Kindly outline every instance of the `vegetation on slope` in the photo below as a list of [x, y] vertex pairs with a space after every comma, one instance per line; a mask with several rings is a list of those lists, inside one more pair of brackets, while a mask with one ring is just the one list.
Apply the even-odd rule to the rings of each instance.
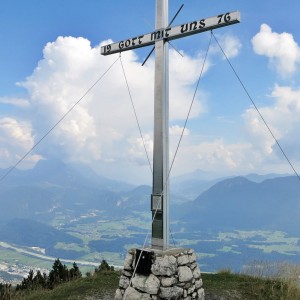
[[[221, 271], [216, 274], [202, 274], [203, 283], [207, 300], [295, 300], [300, 299], [299, 274], [299, 267], [296, 267], [288, 265], [289, 276], [283, 276], [280, 278], [274, 275], [267, 277], [263, 273], [250, 275], [240, 274], [235, 274], [228, 271]], [[88, 274], [83, 278], [79, 276], [75, 279], [57, 283], [51, 288], [44, 288], [41, 286], [37, 288], [30, 287], [22, 289], [11, 288], [9, 292], [7, 287], [0, 285], [0, 299], [3, 300], [60, 300], [64, 299], [73, 300], [77, 299], [94, 300], [110, 300], [114, 298], [114, 294], [119, 282], [120, 272], [116, 271], [104, 261], [103, 261], [93, 274]]]
[[203, 283], [206, 295], [206, 300], [214, 299], [231, 300], [300, 300], [300, 288], [294, 280], [285, 280], [266, 278], [256, 277], [248, 275], [238, 274], [233, 274], [229, 272], [220, 272], [216, 274], [202, 274]]

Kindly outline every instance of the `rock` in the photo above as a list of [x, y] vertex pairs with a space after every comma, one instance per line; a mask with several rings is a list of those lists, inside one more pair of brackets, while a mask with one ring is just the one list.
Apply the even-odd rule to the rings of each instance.
[[190, 282], [186, 282], [184, 286], [185, 289], [188, 289], [193, 285], [192, 282], [188, 281]]
[[115, 295], [114, 300], [122, 300], [123, 298], [123, 296], [120, 289], [117, 289]]
[[191, 294], [195, 291], [195, 286], [191, 286], [188, 290], [188, 291], [189, 296]]
[[186, 289], [184, 289], [183, 292], [183, 297], [186, 298], [188, 294]]
[[154, 295], [158, 294], [158, 292], [160, 285], [160, 281], [155, 275], [151, 274], [149, 276], [139, 275], [141, 274], [136, 274], [134, 278], [132, 280], [132, 286], [137, 289], [144, 292], [149, 294]]
[[180, 266], [182, 267], [178, 267], [178, 271], [179, 281], [182, 282], [187, 282], [191, 280], [192, 280], [193, 276], [193, 274], [190, 268], [186, 266]]
[[125, 291], [124, 295], [124, 299], [129, 300], [152, 300], [150, 295], [143, 293], [138, 292], [138, 291], [131, 287], [130, 287]]
[[133, 255], [129, 253], [127, 253], [124, 263], [124, 269], [130, 271], [134, 268], [132, 266], [133, 260]]
[[179, 281], [174, 277], [162, 277], [161, 280], [161, 285], [164, 287], [169, 287], [174, 285]]
[[124, 265], [119, 282], [119, 289], [108, 299], [123, 300], [181, 300], [204, 300], [204, 293], [200, 270], [197, 265], [195, 252], [192, 250], [185, 250], [179, 249], [179, 251], [173, 250], [166, 253], [155, 252], [152, 263], [150, 275], [137, 274], [132, 278], [135, 263], [136, 249], [128, 250], [128, 253], [125, 259]]
[[195, 288], [198, 289], [202, 287], [203, 283], [202, 284], [202, 279], [198, 280], [195, 282]]
[[177, 261], [175, 257], [173, 256], [166, 256], [162, 257], [157, 257], [151, 268], [151, 272], [155, 275], [162, 276], [171, 276], [175, 274], [177, 267]]
[[119, 286], [120, 288], [127, 289], [127, 286], [128, 288], [130, 282], [129, 278], [123, 275], [121, 275], [119, 282]]
[[183, 294], [183, 289], [179, 287], [175, 286], [173, 287], [162, 287], [160, 288], [160, 292], [159, 296], [163, 299], [170, 299], [174, 300], [181, 299], [181, 298]]
[[190, 263], [189, 256], [187, 255], [181, 255], [183, 256], [179, 256], [177, 259], [178, 265], [181, 266], [186, 265]]
[[199, 267], [197, 266], [193, 271], [193, 276], [195, 279], [199, 279], [201, 277], [201, 273]]
[[198, 290], [198, 300], [204, 300], [205, 298], [205, 293], [203, 288], [202, 288]]
[[123, 268], [122, 273], [123, 275], [127, 277], [131, 277], [133, 273], [124, 269]]
[[132, 255], [135, 255], [136, 250], [133, 248], [132, 248], [128, 250], [128, 253]]
[[193, 254], [189, 255], [189, 262], [192, 263], [196, 262], [196, 254], [195, 253], [191, 253]]

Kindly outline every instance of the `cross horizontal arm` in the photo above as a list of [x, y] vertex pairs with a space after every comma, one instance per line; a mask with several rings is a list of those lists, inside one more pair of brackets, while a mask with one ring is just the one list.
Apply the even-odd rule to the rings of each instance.
[[235, 11], [208, 18], [185, 23], [177, 26], [164, 28], [155, 31], [147, 34], [138, 36], [125, 40], [115, 43], [104, 46], [101, 47], [101, 55], [108, 55], [146, 46], [153, 45], [157, 41], [164, 39], [165, 40], [172, 40], [195, 34], [234, 24], [240, 22], [240, 12]]

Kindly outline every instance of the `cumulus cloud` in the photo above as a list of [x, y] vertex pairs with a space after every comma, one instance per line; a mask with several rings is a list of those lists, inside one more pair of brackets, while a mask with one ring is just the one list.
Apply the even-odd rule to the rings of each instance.
[[[180, 127], [182, 126], [176, 125], [172, 126], [171, 126], [169, 131], [170, 135], [179, 136], [181, 136], [183, 131], [183, 135], [186, 136], [190, 134], [190, 131], [186, 128]], [[183, 130], [184, 129], [184, 132]]]
[[[145, 157], [130, 99], [120, 61], [118, 61], [91, 91], [80, 101], [81, 97], [118, 58], [118, 54], [104, 57], [100, 55], [100, 46], [113, 41], [105, 41], [94, 48], [86, 38], [59, 37], [53, 42], [48, 42], [43, 51], [43, 57], [38, 63], [32, 74], [17, 85], [26, 89], [28, 94], [28, 99], [16, 99], [2, 98], [2, 102], [9, 102], [24, 108], [26, 105], [26, 114], [30, 116], [26, 124], [28, 130], [27, 135], [27, 144], [26, 149], [41, 138], [56, 123], [78, 102], [74, 108], [47, 137], [47, 147], [39, 147], [34, 151], [43, 156], [56, 155], [65, 160], [85, 163], [94, 166], [106, 163], [121, 169], [129, 161], [138, 165], [145, 165]], [[152, 140], [151, 133], [153, 129], [154, 61], [152, 57], [143, 68], [134, 50], [123, 53], [121, 57], [131, 94], [140, 123], [142, 131], [147, 133], [144, 138], [152, 160]], [[185, 119], [193, 96], [195, 82], [198, 78], [203, 61], [203, 54], [193, 58], [186, 54], [182, 59], [174, 50], [170, 50], [170, 121]], [[199, 116], [205, 109], [199, 92], [195, 100], [191, 114], [191, 118]], [[2, 152], [14, 153], [12, 148], [3, 147]], [[21, 122], [16, 119], [16, 126]], [[205, 72], [210, 67], [208, 63]], [[12, 164], [8, 160], [6, 164]], [[112, 166], [109, 171], [113, 170]]]
[[[47, 147], [38, 147], [32, 155], [27, 158], [27, 162], [33, 164], [42, 157], [46, 158], [50, 155], [56, 155], [66, 160], [86, 163], [108, 176], [128, 178], [130, 171], [132, 179], [141, 177], [140, 167], [148, 168], [148, 162], [132, 108], [121, 64], [118, 60], [111, 69], [91, 91], [75, 107], [50, 134], [47, 138]], [[0, 102], [14, 105], [26, 111], [27, 120], [20, 120], [16, 117], [4, 118], [0, 119], [0, 168], [12, 165], [38, 141], [82, 96], [93, 83], [118, 59], [118, 54], [104, 57], [100, 55], [100, 46], [92, 47], [89, 41], [83, 38], [59, 37], [56, 41], [46, 44], [42, 57], [32, 74], [18, 85], [28, 90], [28, 99], [0, 98]], [[174, 166], [174, 174], [191, 171], [197, 168], [215, 172], [221, 175], [220, 169], [225, 170], [226, 174], [252, 171], [268, 157], [279, 157], [274, 146], [274, 141], [253, 109], [249, 109], [243, 113], [247, 142], [234, 144], [220, 138], [213, 139], [208, 142], [197, 138], [192, 130], [186, 129]], [[170, 53], [170, 118], [172, 126], [170, 128], [170, 147], [172, 152], [176, 147], [183, 128], [179, 125], [186, 117], [193, 95], [196, 82], [203, 63], [203, 52], [193, 57], [185, 54], [183, 58], [171, 48]], [[134, 50], [122, 53], [122, 59], [131, 94], [144, 136], [145, 145], [151, 162], [153, 153], [153, 123], [154, 61], [152, 57], [143, 68]], [[300, 143], [294, 137], [299, 135], [299, 129], [300, 91], [287, 87], [276, 86], [271, 95], [273, 105], [259, 108], [280, 141], [290, 149]], [[219, 38], [226, 53], [230, 57], [237, 56], [241, 48], [239, 40], [230, 35]], [[197, 95], [190, 117], [194, 119], [206, 111], [205, 98], [200, 91]], [[208, 59], [204, 72], [208, 71], [212, 64]], [[101, 44], [112, 42], [107, 40]], [[294, 151], [293, 155], [300, 155]]]
[[[33, 164], [42, 157], [46, 158], [50, 155], [56, 155], [65, 160], [86, 163], [108, 176], [126, 179], [139, 180], [142, 176], [139, 168], [148, 168], [148, 163], [144, 148], [137, 126], [120, 61], [118, 61], [93, 89], [80, 101], [81, 97], [118, 57], [118, 54], [104, 57], [100, 55], [100, 46], [92, 47], [89, 41], [83, 38], [59, 37], [56, 41], [46, 44], [42, 57], [32, 74], [18, 85], [28, 90], [28, 99], [0, 98], [0, 102], [15, 105], [19, 110], [23, 108], [26, 113], [22, 120], [12, 117], [0, 119], [0, 167], [7, 167], [14, 164], [25, 153], [78, 101], [77, 105], [47, 137], [47, 147], [38, 147], [32, 155], [26, 161]], [[224, 139], [213, 138], [206, 142], [194, 134], [193, 129], [186, 129], [175, 163], [172, 175], [201, 168], [208, 171], [214, 171], [220, 176], [222, 168], [227, 174], [253, 171], [268, 158], [277, 159], [278, 155], [274, 142], [256, 112], [250, 108], [243, 114], [247, 142], [229, 143]], [[170, 118], [172, 126], [170, 128], [170, 147], [173, 152], [182, 131], [181, 123], [186, 117], [193, 95], [196, 82], [203, 63], [203, 52], [194, 57], [184, 54], [183, 59], [175, 50], [170, 50]], [[134, 50], [122, 53], [122, 61], [141, 128], [144, 135], [145, 144], [151, 162], [153, 153], [153, 125], [154, 61], [152, 57], [143, 68]], [[261, 107], [260, 110], [280, 142], [290, 150], [300, 146], [295, 136], [299, 136], [300, 90], [276, 85], [271, 95], [272, 102], [270, 106]], [[227, 55], [231, 57], [237, 56], [241, 48], [239, 40], [231, 36], [225, 36], [220, 39]], [[205, 98], [200, 91], [197, 95], [190, 117], [195, 119], [206, 110]], [[267, 54], [281, 63], [282, 56]], [[207, 61], [205, 72], [211, 67], [211, 62]], [[294, 59], [294, 65], [295, 69], [298, 61]], [[267, 30], [272, 38], [274, 33]], [[294, 157], [300, 154], [293, 152]], [[112, 42], [107, 40], [101, 44]]]
[[[34, 138], [32, 132], [31, 124], [26, 121], [18, 121], [12, 118], [7, 117], [0, 119], [0, 166], [5, 167], [15, 165], [18, 160], [33, 147], [34, 143]], [[28, 162], [32, 162], [34, 163], [42, 157], [38, 155], [28, 155], [25, 160], [25, 166], [23, 163], [23, 167], [26, 167]]]
[[26, 99], [19, 98], [7, 97], [0, 97], [0, 103], [14, 105], [12, 106], [24, 108], [29, 106], [29, 101]]
[[[225, 35], [219, 36], [217, 35], [218, 42], [219, 42], [227, 57], [230, 58], [232, 58], [237, 57], [242, 47], [242, 45], [238, 37], [231, 35], [227, 34]], [[220, 53], [220, 49], [218, 45], [213, 45], [211, 52], [215, 54], [216, 53]], [[223, 54], [221, 54], [223, 58], [224, 60]]]
[[260, 32], [255, 35], [252, 39], [252, 43], [255, 53], [268, 57], [271, 66], [274, 67], [279, 74], [286, 75], [293, 74], [297, 69], [300, 59], [300, 49], [294, 38], [292, 34], [284, 32], [285, 33], [279, 33], [273, 32], [271, 27], [266, 24], [262, 24], [260, 28]]
[[[299, 160], [300, 157], [298, 149], [300, 148], [300, 143], [298, 137], [300, 133], [300, 122], [299, 118], [300, 108], [300, 89], [296, 89], [286, 86], [280, 86], [276, 85], [273, 90], [270, 96], [273, 101], [272, 105], [258, 108], [271, 129], [274, 135], [277, 139], [290, 159]], [[261, 153], [264, 155], [272, 155], [283, 160], [283, 156], [278, 148], [275, 141], [268, 131], [265, 125], [254, 109], [248, 109], [244, 115], [245, 125], [246, 131], [254, 146], [260, 149]]]
[[[244, 127], [244, 141], [240, 141], [235, 143], [231, 143], [222, 138], [212, 138], [203, 140], [200, 136], [195, 136], [193, 132], [186, 136], [183, 140], [182, 146], [179, 150], [174, 166], [175, 173], [179, 170], [184, 170], [187, 172], [195, 167], [214, 173], [216, 177], [230, 174], [239, 175], [254, 172], [263, 172], [267, 173], [272, 172], [292, 172], [289, 165], [269, 131], [256, 110], [253, 108], [249, 108], [243, 113]], [[269, 97], [269, 104], [258, 108], [261, 114], [288, 157], [296, 169], [300, 158], [299, 147], [300, 149], [300, 121], [299, 117], [300, 111], [300, 88], [294, 88], [287, 86], [283, 86], [275, 85]]]
[[175, 174], [179, 170], [187, 172], [191, 170], [200, 169], [215, 175], [215, 177], [220, 177], [231, 174], [236, 174], [240, 175], [244, 173], [251, 172], [261, 163], [261, 156], [257, 155], [257, 151], [252, 151], [254, 150], [251, 143], [229, 143], [221, 138], [218, 138], [208, 142], [202, 141], [198, 141], [198, 143], [191, 143], [191, 141], [187, 142], [186, 139], [183, 141], [182, 146], [179, 150], [174, 165], [173, 170]]
[[147, 156], [148, 155], [151, 164], [152, 164], [153, 148], [153, 139], [151, 135], [149, 134], [144, 134], [143, 139], [141, 138], [142, 137], [129, 139], [128, 142], [130, 145], [130, 147], [128, 151], [128, 156], [130, 160], [140, 165], [148, 165], [149, 163], [147, 159]]

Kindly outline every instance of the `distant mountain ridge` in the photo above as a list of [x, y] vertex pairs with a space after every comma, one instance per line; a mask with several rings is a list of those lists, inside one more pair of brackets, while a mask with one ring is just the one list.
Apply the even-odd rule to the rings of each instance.
[[38, 246], [42, 248], [47, 248], [54, 247], [57, 242], [72, 243], [81, 243], [81, 240], [62, 231], [56, 229], [51, 226], [38, 222], [32, 220], [24, 219], [13, 219], [6, 224], [0, 228], [0, 240], [3, 241], [14, 244], [19, 244], [30, 247]]
[[[47, 183], [54, 185], [67, 187], [79, 185], [89, 186], [93, 186], [97, 185], [98, 188], [115, 191], [131, 190], [135, 186], [124, 182], [113, 180], [97, 174], [90, 168], [81, 167], [81, 171], [77, 168], [63, 162], [57, 159], [50, 159], [48, 160], [40, 160], [33, 169], [24, 170], [14, 169], [0, 184], [0, 188], [4, 185], [6, 186], [11, 185], [15, 186], [34, 185], [43, 185]], [[0, 176], [2, 176], [9, 170], [0, 169]]]
[[[85, 176], [71, 166], [57, 160], [41, 160], [33, 169], [27, 170], [22, 170], [14, 169], [0, 184], [0, 204], [4, 209], [0, 210], [0, 225], [14, 218], [25, 218], [32, 219], [43, 222], [47, 222], [58, 209], [62, 211], [70, 210], [75, 213], [86, 211], [91, 208], [111, 211], [122, 199], [118, 192], [126, 192], [135, 187], [129, 184], [99, 176], [90, 169], [89, 176]], [[0, 170], [0, 175], [5, 173], [7, 170]]]
[[209, 189], [201, 194], [192, 202], [187, 205], [184, 215], [181, 219], [185, 219], [189, 216], [191, 223], [191, 227], [204, 227], [213, 228], [216, 230], [230, 230], [245, 229], [258, 230], [262, 229], [267, 230], [283, 230], [289, 233], [298, 234], [298, 229], [300, 225], [299, 210], [300, 212], [300, 180], [295, 176], [288, 176], [269, 179], [257, 183], [249, 180], [243, 177], [238, 177], [227, 179], [217, 183]]
[[[65, 224], [74, 220], [90, 224], [95, 224], [100, 221], [122, 220], [134, 214], [141, 215], [146, 212], [151, 216], [150, 205], [151, 187], [146, 185], [140, 186], [134, 186], [97, 175], [91, 170], [87, 169], [82, 173], [78, 169], [58, 161], [40, 161], [33, 170], [24, 171], [14, 170], [5, 180], [0, 183], [0, 238], [18, 244], [27, 243], [21, 233], [29, 226], [24, 219], [34, 222], [40, 222], [47, 226], [51, 224], [55, 218], [63, 216]], [[251, 174], [243, 177], [232, 177], [223, 179], [203, 180], [203, 177], [189, 177], [175, 178], [171, 187], [170, 218], [174, 223], [175, 231], [181, 232], [183, 236], [201, 230], [205, 231], [248, 230], [281, 230], [291, 234], [298, 234], [300, 223], [299, 213], [300, 209], [300, 182], [295, 176], [279, 177], [275, 174], [263, 175]], [[38, 225], [30, 227], [32, 240], [37, 242], [37, 246], [44, 245], [43, 236], [47, 230], [39, 230]], [[115, 242], [113, 238], [107, 236], [105, 241], [99, 244], [100, 237], [88, 243], [91, 248], [99, 249], [104, 246], [111, 247]], [[67, 226], [59, 229], [60, 234], [67, 233]], [[14, 233], [14, 238], [4, 234], [5, 230]], [[131, 238], [132, 243], [136, 243], [138, 236]], [[55, 253], [55, 248], [50, 246], [51, 253]], [[135, 228], [136, 234], [143, 232]], [[22, 223], [28, 225], [20, 226], [15, 226]], [[70, 237], [66, 236], [66, 242]]]

